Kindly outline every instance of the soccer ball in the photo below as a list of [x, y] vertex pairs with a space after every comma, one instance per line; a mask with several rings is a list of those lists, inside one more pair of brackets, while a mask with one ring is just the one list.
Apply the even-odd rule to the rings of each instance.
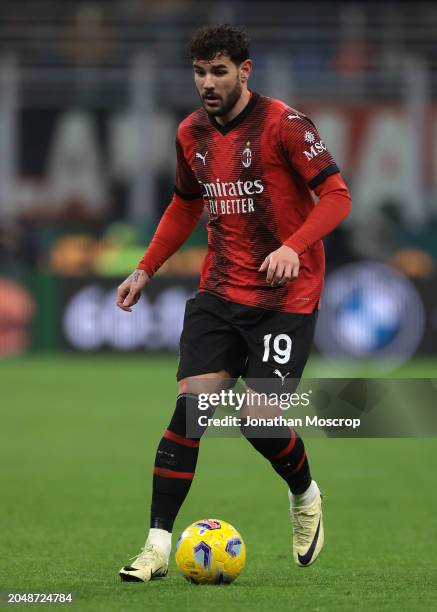
[[183, 531], [176, 544], [176, 562], [179, 569], [188, 581], [198, 584], [213, 584], [230, 583], [238, 577], [244, 567], [246, 556], [246, 549], [242, 537], [234, 527], [225, 521], [214, 519], [202, 519], [192, 524]]

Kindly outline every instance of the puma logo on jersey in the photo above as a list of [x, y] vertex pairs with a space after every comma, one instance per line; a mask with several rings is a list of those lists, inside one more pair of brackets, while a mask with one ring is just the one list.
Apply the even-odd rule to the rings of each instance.
[[206, 164], [206, 157], [208, 153], [208, 151], [206, 151], [205, 155], [200, 154], [202, 153], [196, 152], [196, 158], [198, 158], [202, 160], [204, 167]]
[[288, 371], [286, 374], [282, 375], [282, 373], [277, 369], [276, 368], [273, 372], [273, 374], [275, 374], [280, 377], [282, 382], [282, 387], [284, 384], [284, 382], [285, 378], [289, 375]]
[[300, 119], [301, 121], [302, 117], [298, 115], [288, 115], [288, 117], [287, 118], [291, 120], [292, 119]]

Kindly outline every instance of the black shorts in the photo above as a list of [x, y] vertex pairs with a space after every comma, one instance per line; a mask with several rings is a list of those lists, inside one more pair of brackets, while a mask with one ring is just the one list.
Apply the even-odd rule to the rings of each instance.
[[317, 316], [317, 310], [309, 314], [296, 314], [267, 310], [231, 302], [209, 293], [201, 292], [187, 302], [185, 312], [183, 329], [180, 341], [180, 356], [177, 377], [178, 381], [188, 377], [226, 370], [234, 379], [241, 376], [245, 379], [275, 379], [283, 384], [288, 379], [298, 380], [301, 376], [311, 350]]

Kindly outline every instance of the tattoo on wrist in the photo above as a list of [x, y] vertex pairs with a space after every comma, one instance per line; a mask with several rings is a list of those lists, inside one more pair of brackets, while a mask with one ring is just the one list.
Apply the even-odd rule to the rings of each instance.
[[134, 282], [138, 282], [139, 278], [146, 275], [146, 274], [144, 271], [140, 270], [136, 270], [133, 274], [132, 272], [131, 278], [133, 281]]

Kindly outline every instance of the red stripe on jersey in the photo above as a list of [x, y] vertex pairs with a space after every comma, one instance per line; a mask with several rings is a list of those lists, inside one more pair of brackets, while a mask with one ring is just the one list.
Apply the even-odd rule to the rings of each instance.
[[293, 475], [295, 475], [302, 467], [306, 457], [306, 453], [305, 450], [301, 459], [296, 467], [291, 473]]
[[188, 439], [171, 431], [167, 429], [164, 433], [163, 437], [177, 443], [188, 447], [197, 448], [199, 447], [200, 443], [199, 441], [195, 440]]
[[[217, 129], [213, 126], [207, 113], [203, 109], [193, 115], [187, 126], [184, 142], [185, 150], [187, 145], [195, 156], [193, 167], [195, 168], [196, 180], [203, 185], [203, 192], [213, 194], [217, 180], [222, 172], [232, 172], [232, 162], [227, 155], [222, 152], [218, 139], [223, 138]], [[229, 242], [229, 238], [227, 230], [219, 220], [219, 216], [211, 212], [211, 200], [215, 200], [214, 195], [204, 198], [205, 204], [209, 212], [209, 220], [207, 225], [208, 233], [208, 252], [201, 269], [201, 288], [205, 282], [209, 290], [224, 297], [227, 291], [227, 270], [233, 269], [232, 258], [233, 241]], [[199, 149], [202, 155], [208, 153], [204, 163], [197, 155]], [[219, 200], [215, 201], [219, 208]]]
[[157, 467], [155, 466], [153, 470], [153, 474], [166, 478], [170, 478], [183, 479], [192, 480], [194, 476], [194, 472], [184, 472], [174, 471], [164, 468]]
[[271, 459], [270, 458], [270, 462], [277, 461], [285, 456], [289, 453], [291, 452], [294, 447], [296, 440], [296, 435], [294, 431], [290, 429], [291, 437], [290, 441], [287, 446]]

